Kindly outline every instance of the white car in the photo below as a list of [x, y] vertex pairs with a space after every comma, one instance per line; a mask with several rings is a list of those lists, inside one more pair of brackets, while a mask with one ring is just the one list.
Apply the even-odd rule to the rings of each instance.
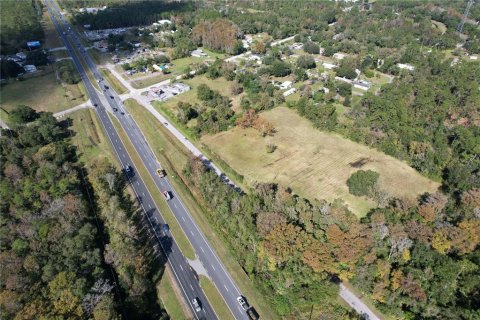
[[162, 192], [162, 193], [167, 201], [171, 199], [172, 198], [170, 192], [166, 190]]
[[202, 309], [202, 308], [198, 299], [199, 298], [194, 298], [192, 301], [192, 303], [194, 307], [196, 312], [200, 312]]
[[249, 306], [245, 300], [242, 296], [238, 296], [240, 297], [237, 297], [237, 300], [244, 310], [248, 310], [249, 308]]

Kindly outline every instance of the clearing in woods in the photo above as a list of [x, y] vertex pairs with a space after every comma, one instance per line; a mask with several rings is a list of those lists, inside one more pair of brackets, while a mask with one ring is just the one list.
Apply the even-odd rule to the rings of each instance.
[[[335, 134], [320, 131], [314, 128], [308, 120], [301, 117], [293, 110], [283, 107], [278, 107], [272, 110], [262, 113], [261, 117], [272, 123], [277, 132], [271, 137], [262, 138], [256, 130], [236, 128], [214, 135], [202, 137], [201, 141], [218, 155], [240, 174], [244, 175], [247, 183], [262, 182], [274, 182], [291, 189], [299, 195], [311, 199], [324, 199], [332, 201], [338, 198], [343, 199], [352, 211], [360, 217], [377, 205], [371, 200], [351, 195], [345, 183], [352, 173], [360, 169], [377, 171], [380, 175], [380, 187], [392, 196], [413, 199], [423, 192], [433, 192], [438, 189], [439, 184], [421, 175], [405, 163], [388, 155]], [[266, 153], [266, 146], [270, 143], [274, 144], [277, 148], [273, 153]]]

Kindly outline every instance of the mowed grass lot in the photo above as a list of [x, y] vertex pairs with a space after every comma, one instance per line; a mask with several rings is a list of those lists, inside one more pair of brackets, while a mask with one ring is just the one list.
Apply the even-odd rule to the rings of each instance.
[[110, 144], [98, 119], [94, 110], [90, 109], [84, 109], [73, 112], [67, 116], [71, 121], [72, 124], [70, 128], [73, 132], [72, 137], [72, 142], [77, 148], [77, 152], [80, 158], [80, 161], [84, 163], [88, 166], [95, 160], [106, 158], [109, 158], [112, 163], [117, 164], [116, 159], [111, 151]]
[[32, 77], [21, 81], [10, 80], [8, 84], [2, 86], [0, 90], [0, 106], [8, 111], [18, 105], [27, 105], [38, 111], [49, 111], [55, 113], [72, 107], [81, 104], [87, 100], [83, 84], [77, 84], [73, 85], [63, 84], [56, 79], [55, 72], [52, 66], [46, 66], [43, 71], [40, 71]]
[[[360, 169], [373, 170], [380, 174], [379, 185], [392, 196], [412, 199], [424, 192], [437, 190], [439, 184], [424, 177], [403, 162], [368, 147], [355, 143], [336, 134], [322, 132], [314, 128], [308, 120], [301, 117], [294, 111], [285, 107], [279, 107], [261, 114], [263, 118], [272, 123], [277, 131], [273, 137], [262, 138], [256, 130], [237, 128], [211, 136], [205, 136], [200, 140], [219, 155], [234, 169], [240, 174], [244, 175], [247, 182], [252, 184], [256, 181], [275, 182], [292, 188], [295, 193], [310, 199], [325, 199], [331, 202], [337, 198], [343, 199], [352, 211], [361, 216], [376, 205], [373, 201], [349, 194], [346, 182], [352, 173], [359, 170], [350, 164], [363, 159], [367, 162]], [[266, 146], [269, 142], [277, 146], [277, 150], [270, 154], [266, 153]]]
[[158, 109], [164, 108], [175, 114], [177, 113], [176, 108], [179, 101], [186, 102], [193, 104], [202, 104], [200, 100], [197, 97], [197, 89], [200, 84], [205, 84], [211, 89], [219, 92], [221, 95], [230, 97], [232, 101], [232, 108], [235, 110], [239, 110], [240, 100], [243, 94], [235, 96], [231, 96], [231, 88], [232, 82], [228, 81], [222, 77], [215, 79], [209, 79], [204, 75], [196, 76], [191, 79], [181, 81], [190, 86], [191, 90], [185, 93], [179, 95], [175, 97], [164, 102], [158, 101], [153, 103], [154, 107]]
[[118, 94], [123, 94], [129, 91], [128, 90], [108, 69], [100, 69], [101, 74], [105, 77], [108, 82]]

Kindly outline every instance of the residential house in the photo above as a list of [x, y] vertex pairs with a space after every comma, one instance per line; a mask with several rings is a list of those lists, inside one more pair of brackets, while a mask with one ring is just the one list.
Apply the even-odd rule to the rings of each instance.
[[203, 50], [199, 48], [199, 49], [194, 50], [191, 52], [191, 56], [196, 57], [204, 57], [208, 56]]
[[284, 92], [283, 91], [283, 96], [286, 97], [290, 95], [295, 93], [296, 92], [296, 88], [290, 88], [290, 89]]
[[415, 69], [415, 67], [409, 64], [407, 64], [397, 63], [398, 68], [410, 71], [414, 71]]
[[282, 83], [281, 83], [279, 87], [282, 90], [290, 89], [291, 88], [293, 84], [292, 81], [286, 81]]

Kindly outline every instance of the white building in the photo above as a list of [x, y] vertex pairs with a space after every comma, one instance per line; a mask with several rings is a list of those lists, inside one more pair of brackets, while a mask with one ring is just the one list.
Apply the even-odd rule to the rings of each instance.
[[398, 68], [403, 69], [410, 71], [414, 71], [415, 69], [415, 67], [409, 64], [407, 64], [397, 63]]
[[36, 69], [35, 65], [24, 65], [23, 67], [25, 71], [25, 72], [30, 73], [36, 72], [37, 71], [37, 67]]
[[354, 82], [354, 87], [362, 90], [367, 91], [370, 89], [372, 84], [368, 81], [364, 80], [359, 80]]
[[322, 62], [324, 63], [322, 64], [325, 69], [329, 69], [329, 70], [337, 68], [337, 65], [335, 64], [330, 63], [326, 62]]
[[169, 24], [173, 23], [169, 20], [163, 19], [164, 20], [160, 20], [159, 19], [158, 24], [163, 25]]
[[203, 50], [199, 48], [199, 49], [194, 50], [191, 52], [191, 56], [196, 57], [204, 57], [208, 56]]
[[164, 101], [169, 99], [175, 96], [183, 93], [190, 90], [190, 88], [188, 85], [181, 83], [175, 83], [171, 84], [164, 85], [157, 87], [153, 87], [149, 90], [148, 95], [151, 99], [157, 99], [161, 101]]
[[296, 89], [294, 88], [290, 88], [290, 89], [284, 92], [283, 91], [283, 96], [286, 97], [290, 95], [295, 93], [296, 91]]
[[292, 81], [287, 81], [283, 82], [282, 84], [280, 84], [279, 88], [283, 90], [288, 89], [290, 89], [291, 88], [293, 84]]
[[16, 52], [16, 57], [17, 57], [22, 60], [25, 60], [26, 58], [26, 54], [22, 52], [18, 52], [17, 54]]
[[470, 60], [477, 60], [478, 58], [478, 56], [476, 55], [470, 55], [469, 59], [470, 57]]

